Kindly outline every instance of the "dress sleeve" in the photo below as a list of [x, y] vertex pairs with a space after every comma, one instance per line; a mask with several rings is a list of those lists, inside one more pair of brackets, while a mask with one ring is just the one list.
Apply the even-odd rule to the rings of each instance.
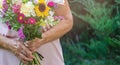
[[47, 2], [53, 1], [53, 2], [64, 5], [65, 1], [63, 0], [47, 0]]

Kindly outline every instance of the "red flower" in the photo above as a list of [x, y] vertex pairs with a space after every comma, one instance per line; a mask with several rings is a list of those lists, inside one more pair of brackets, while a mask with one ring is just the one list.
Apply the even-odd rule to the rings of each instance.
[[35, 24], [36, 22], [35, 18], [29, 18], [28, 20], [29, 24]]
[[20, 23], [24, 23], [24, 21], [25, 15], [21, 13], [19, 14], [18, 15], [18, 22]]

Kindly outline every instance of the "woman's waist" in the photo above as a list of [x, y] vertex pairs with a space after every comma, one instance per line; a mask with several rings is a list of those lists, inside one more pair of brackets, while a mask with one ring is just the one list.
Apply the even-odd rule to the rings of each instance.
[[0, 22], [0, 31], [1, 29], [0, 34], [5, 35], [7, 34], [8, 30], [8, 29], [7, 25]]

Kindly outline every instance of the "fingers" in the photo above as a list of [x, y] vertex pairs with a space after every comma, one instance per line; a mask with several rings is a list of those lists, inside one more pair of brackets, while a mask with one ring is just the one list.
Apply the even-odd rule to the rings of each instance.
[[31, 61], [34, 59], [32, 59], [27, 57], [23, 54], [21, 53], [17, 53], [16, 56], [25, 64], [26, 64]]
[[16, 51], [15, 54], [23, 63], [26, 63], [33, 60], [34, 56], [33, 58], [32, 52], [28, 49], [21, 43], [19, 43], [19, 46]]
[[30, 61], [32, 61], [32, 59], [31, 59], [20, 53], [19, 52], [19, 57], [21, 61], [25, 64], [26, 64]]
[[27, 41], [25, 44], [25, 45], [32, 53], [36, 51], [37, 49], [38, 48], [39, 48], [41, 44], [40, 44], [39, 40], [41, 39], [36, 38], [35, 39], [31, 41]]
[[37, 51], [36, 47], [29, 48], [31, 51], [33, 53]]
[[22, 48], [23, 51], [24, 49], [23, 54], [26, 55], [28, 58], [29, 56], [32, 60], [34, 58], [31, 51], [23, 45], [21, 46]]
[[26, 51], [24, 49], [23, 44], [19, 44], [18, 51], [19, 49], [19, 52], [25, 55], [26, 55]]
[[44, 32], [45, 32], [51, 29], [53, 27], [51, 25], [45, 24], [47, 25], [42, 27], [43, 31]]
[[30, 41], [25, 44], [25, 45], [28, 49], [29, 47], [29, 49], [32, 53], [35, 52], [37, 47], [36, 46], [36, 42], [35, 41], [33, 42], [34, 41]]

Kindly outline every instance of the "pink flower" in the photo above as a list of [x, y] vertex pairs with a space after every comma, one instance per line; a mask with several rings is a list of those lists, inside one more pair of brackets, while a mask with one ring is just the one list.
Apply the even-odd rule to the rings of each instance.
[[65, 18], [62, 16], [58, 16], [58, 19], [63, 20]]
[[15, 3], [12, 7], [13, 12], [15, 13], [19, 13], [20, 12], [20, 8], [21, 6], [16, 4]]
[[54, 19], [57, 20], [63, 20], [65, 18], [61, 16], [54, 16]]
[[36, 22], [35, 18], [29, 18], [28, 21], [30, 24], [35, 24]]
[[54, 7], [55, 5], [56, 4], [52, 1], [48, 2], [48, 4], [49, 7]]
[[54, 16], [54, 19], [57, 20], [59, 18], [56, 16]]
[[24, 21], [25, 15], [21, 13], [19, 14], [18, 15], [18, 22], [20, 23], [24, 23]]
[[8, 7], [7, 0], [3, 0], [2, 7], [3, 5], [3, 10], [5, 13], [8, 9]]

